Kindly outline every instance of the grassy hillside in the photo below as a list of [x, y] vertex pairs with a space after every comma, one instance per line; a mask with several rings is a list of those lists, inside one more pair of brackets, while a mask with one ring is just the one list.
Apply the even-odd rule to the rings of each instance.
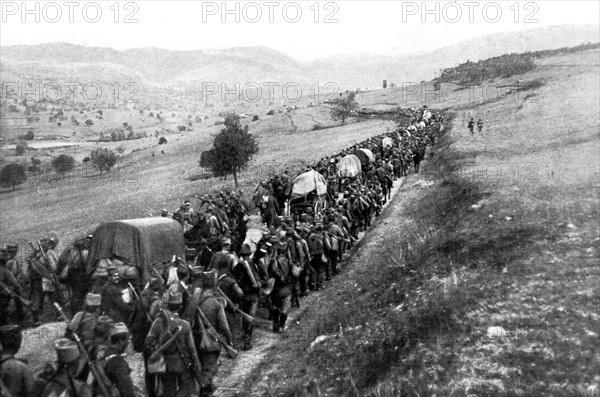
[[[212, 145], [212, 134], [219, 132], [222, 126], [208, 126], [200, 124], [191, 132], [167, 134], [167, 145], [157, 146], [158, 138], [153, 137], [130, 141], [103, 143], [85, 142], [74, 148], [60, 149], [80, 158], [94, 148], [107, 147], [113, 150], [122, 145], [125, 153], [110, 174], [99, 175], [90, 166], [80, 165], [73, 175], [60, 179], [30, 176], [29, 180], [15, 191], [7, 190], [0, 191], [2, 202], [0, 210], [0, 233], [2, 240], [23, 242], [28, 239], [38, 238], [53, 230], [66, 242], [82, 234], [91, 232], [100, 222], [158, 215], [162, 208], [177, 209], [184, 199], [233, 185], [232, 179], [222, 181], [214, 178], [200, 179], [202, 172], [198, 164], [200, 153]], [[250, 123], [250, 132], [258, 137], [260, 151], [254, 162], [242, 176], [240, 180], [246, 199], [250, 199], [259, 180], [289, 167], [290, 174], [325, 155], [334, 153], [368, 137], [385, 132], [394, 123], [381, 121], [349, 122], [343, 127], [331, 122], [327, 108], [316, 107], [261, 117], [259, 121]], [[328, 128], [312, 131], [316, 122]], [[41, 150], [34, 153], [47, 152], [48, 156], [58, 155], [59, 149], [52, 153]], [[26, 161], [34, 152], [28, 151]], [[131, 114], [135, 119], [140, 115]]]
[[[599, 188], [600, 170], [598, 50], [548, 57], [534, 71], [521, 75], [522, 83], [543, 80], [534, 91], [524, 90], [517, 96], [508, 95], [491, 101], [486, 98], [450, 105], [455, 113], [448, 132], [419, 176], [412, 176], [368, 238], [362, 252], [347, 265], [346, 274], [327, 289], [319, 307], [309, 308], [301, 321], [271, 354], [240, 395], [333, 396], [590, 396], [597, 395], [600, 382], [599, 342], [600, 272]], [[484, 118], [484, 133], [472, 136], [465, 127], [469, 117]], [[498, 80], [498, 84], [510, 85], [512, 80]]]

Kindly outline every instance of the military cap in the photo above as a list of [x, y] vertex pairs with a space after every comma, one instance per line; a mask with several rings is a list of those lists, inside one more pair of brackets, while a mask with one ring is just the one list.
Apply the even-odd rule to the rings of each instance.
[[90, 306], [100, 306], [101, 304], [101, 295], [99, 294], [87, 293], [85, 297], [85, 305]]
[[123, 274], [123, 277], [124, 279], [135, 280], [139, 278], [139, 272], [136, 266], [129, 266], [125, 271]]
[[162, 277], [152, 277], [149, 284], [149, 288], [153, 290], [157, 290], [163, 287], [164, 283], [164, 281]]
[[223, 238], [221, 241], [221, 244], [225, 246], [226, 245], [231, 245], [231, 239], [227, 238]]
[[98, 317], [97, 324], [95, 325], [105, 327], [108, 329], [114, 324], [114, 320], [109, 316], [103, 315]]
[[201, 266], [190, 266], [189, 268], [191, 276], [195, 277], [199, 277], [203, 272], [203, 267]]
[[262, 232], [262, 238], [266, 240], [270, 238], [271, 236], [270, 232]]
[[14, 252], [18, 251], [19, 248], [18, 244], [7, 244], [5, 248], [7, 252]]
[[106, 268], [107, 274], [110, 276], [117, 274], [118, 275], [119, 273], [117, 268], [113, 266]]
[[123, 334], [129, 333], [129, 331], [127, 327], [124, 322], [120, 322], [112, 325], [110, 331], [110, 336], [118, 335]]
[[76, 343], [68, 339], [64, 338], [60, 338], [54, 342], [54, 346], [57, 354], [57, 358], [59, 363], [66, 364], [72, 363], [78, 359], [79, 355], [79, 351], [78, 347]]
[[5, 345], [9, 341], [11, 342], [20, 337], [21, 337], [21, 329], [19, 325], [5, 325], [0, 327], [0, 343]]
[[93, 238], [93, 234], [89, 234], [87, 237], [88, 240], [91, 240]]
[[250, 255], [252, 252], [252, 250], [249, 244], [245, 243], [242, 247], [240, 253], [240, 255]]
[[213, 271], [208, 271], [210, 272], [204, 272], [201, 274], [200, 279], [202, 287], [206, 289], [215, 287], [217, 284], [217, 273]]
[[183, 300], [182, 299], [182, 294], [178, 292], [173, 292], [169, 294], [168, 300], [168, 304], [173, 305], [182, 304]]

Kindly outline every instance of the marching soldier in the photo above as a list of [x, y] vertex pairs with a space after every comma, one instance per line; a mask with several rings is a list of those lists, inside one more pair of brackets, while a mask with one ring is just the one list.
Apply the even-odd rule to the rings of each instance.
[[483, 127], [483, 123], [482, 119], [479, 119], [477, 123], [478, 132], [480, 132], [481, 134]]
[[102, 288], [101, 309], [102, 313], [111, 317], [116, 322], [123, 322], [128, 321], [134, 310], [135, 309], [123, 300], [122, 290], [119, 285], [120, 277], [118, 271], [114, 266], [107, 269], [109, 279], [105, 286]]
[[57, 355], [57, 364], [56, 368], [52, 367], [46, 369], [40, 376], [46, 383], [40, 395], [42, 397], [62, 396], [75, 397], [91, 397], [92, 393], [90, 387], [84, 382], [77, 379], [79, 366], [79, 360], [80, 353], [76, 343], [65, 338], [62, 338], [55, 341], [54, 345]]
[[278, 243], [276, 255], [273, 256], [269, 266], [269, 274], [275, 278], [275, 285], [272, 294], [273, 305], [271, 314], [273, 322], [273, 332], [281, 333], [284, 331], [289, 311], [291, 307], [291, 298], [292, 292], [290, 280], [291, 278], [291, 265], [287, 249], [287, 242], [283, 240]]
[[94, 329], [98, 320], [99, 314], [99, 310], [101, 303], [101, 295], [97, 294], [88, 293], [85, 298], [84, 305], [84, 310], [81, 311], [75, 314], [67, 328], [66, 335], [67, 338], [71, 339], [72, 333], [76, 333], [81, 339], [86, 349], [92, 341], [94, 336]]
[[472, 117], [468, 123], [468, 128], [472, 135], [474, 132], [474, 130], [475, 122], [473, 118]]
[[[241, 299], [241, 310], [253, 317], [256, 315], [260, 298], [260, 288], [268, 280], [268, 275], [265, 271], [263, 274], [253, 261], [250, 261], [251, 249], [248, 244], [243, 244], [240, 254], [240, 261], [238, 265], [235, 269], [235, 275], [239, 285], [243, 292], [243, 296]], [[250, 350], [252, 346], [251, 342], [253, 331], [253, 323], [242, 317], [242, 325], [244, 333], [244, 350]]]
[[125, 351], [129, 345], [130, 337], [129, 331], [124, 323], [116, 323], [111, 327], [110, 334], [110, 347], [107, 355], [105, 359], [104, 372], [107, 378], [111, 383], [114, 389], [118, 390], [120, 397], [136, 397], [134, 386], [130, 376], [131, 369], [125, 359]]
[[54, 250], [58, 243], [58, 239], [53, 237], [39, 241], [41, 250], [36, 250], [28, 260], [31, 268], [30, 274], [31, 292], [32, 308], [33, 326], [40, 326], [39, 314], [43, 311], [45, 298], [48, 297], [51, 302], [56, 302], [62, 305], [62, 300], [56, 276], [56, 272], [58, 267], [58, 256]]
[[28, 397], [34, 395], [34, 377], [26, 362], [15, 357], [21, 346], [22, 342], [22, 334], [19, 325], [5, 325], [0, 328], [0, 379], [13, 397]]
[[[212, 327], [220, 334], [224, 337], [226, 342], [231, 345], [233, 340], [226, 317], [224, 308], [220, 301], [214, 294], [213, 290], [217, 284], [217, 275], [214, 271], [202, 273], [202, 289], [198, 299], [198, 306]], [[201, 364], [200, 383], [200, 397], [211, 397], [217, 389], [213, 382], [218, 370], [218, 360], [221, 351], [221, 347], [218, 343], [213, 346], [204, 348], [199, 345], [199, 355]]]
[[[25, 290], [27, 282], [27, 275], [23, 266], [16, 256], [18, 252], [19, 248], [18, 244], [7, 244], [5, 249], [7, 262], [6, 263], [7, 269], [13, 274], [23, 291]], [[15, 299], [14, 303], [15, 305], [15, 311], [14, 316], [16, 321], [21, 322], [24, 320], [24, 303], [19, 299]], [[24, 294], [20, 296], [25, 296]]]
[[[158, 375], [162, 389], [162, 393], [158, 392], [157, 395], [168, 396], [181, 396], [190, 397], [195, 391], [195, 378], [199, 378], [201, 368], [189, 322], [179, 317], [179, 313], [183, 302], [181, 293], [174, 293], [169, 296], [166, 310], [162, 310], [160, 315], [155, 319], [146, 338], [145, 345], [150, 352], [162, 351], [166, 366], [165, 372]], [[174, 336], [178, 333], [173, 342], [169, 346], [169, 340]]]
[[0, 258], [0, 325], [9, 324], [9, 309], [11, 300], [20, 301], [15, 295], [24, 296], [24, 290], [18, 282], [13, 273], [8, 270], [6, 266], [6, 257]]

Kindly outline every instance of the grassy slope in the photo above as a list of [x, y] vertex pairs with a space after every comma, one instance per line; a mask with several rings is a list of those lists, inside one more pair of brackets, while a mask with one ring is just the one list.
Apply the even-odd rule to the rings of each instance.
[[[597, 395], [600, 373], [598, 326], [600, 322], [599, 211], [598, 50], [542, 59], [537, 69], [520, 77], [523, 83], [542, 78], [547, 83], [535, 92], [525, 91], [492, 101], [482, 98], [455, 104], [455, 116], [448, 134], [427, 166], [422, 189], [409, 189], [417, 179], [413, 175], [389, 211], [386, 223], [375, 227], [372, 246], [351, 261], [348, 272], [327, 291], [321, 307], [307, 311], [306, 318], [273, 352], [271, 357], [249, 383], [246, 395], [391, 396], [407, 395], [498, 396], [506, 395], [555, 396]], [[471, 117], [482, 117], [486, 124], [484, 135], [470, 136], [465, 123]], [[503, 327], [505, 336], [487, 336], [489, 326]], [[320, 334], [329, 337], [311, 349], [310, 345]], [[597, 66], [565, 67], [560, 64], [584, 64]], [[501, 86], [512, 82], [497, 80]]]
[[[194, 132], [167, 135], [168, 145], [156, 146], [157, 138], [151, 138], [106, 144], [89, 144], [93, 147], [108, 147], [114, 149], [121, 144], [127, 149], [117, 168], [108, 176], [96, 177], [94, 172], [48, 183], [43, 180], [32, 180], [15, 191], [5, 190], [1, 192], [0, 231], [3, 241], [19, 241], [23, 247], [26, 239], [38, 238], [51, 230], [56, 232], [65, 242], [82, 234], [91, 232], [96, 225], [109, 220], [133, 218], [159, 214], [162, 208], [176, 209], [185, 198], [233, 185], [232, 177], [224, 182], [213, 178], [201, 180], [196, 178], [201, 172], [198, 163], [201, 151], [208, 149], [212, 142], [211, 134], [217, 133], [223, 126], [198, 126]], [[254, 162], [242, 176], [240, 185], [246, 192], [247, 200], [252, 194], [258, 177], [266, 177], [275, 170], [279, 172], [288, 166], [293, 174], [299, 166], [309, 163], [327, 154], [332, 154], [370, 136], [385, 132], [394, 123], [378, 121], [350, 122], [344, 126], [312, 131], [314, 121], [325, 126], [333, 126], [326, 108], [310, 108], [284, 113], [278, 113], [272, 117], [261, 117], [260, 121], [251, 123], [250, 131], [258, 137], [260, 152]]]

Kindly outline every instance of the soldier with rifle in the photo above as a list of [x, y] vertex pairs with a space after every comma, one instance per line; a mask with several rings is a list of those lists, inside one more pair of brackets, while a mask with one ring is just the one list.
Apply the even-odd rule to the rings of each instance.
[[[83, 381], [77, 379], [78, 371], [78, 360], [82, 351], [75, 342], [65, 338], [62, 338], [55, 341], [54, 345], [57, 355], [57, 367], [49, 366], [40, 374], [39, 380], [44, 383], [39, 397], [63, 396], [68, 397], [91, 397], [92, 393], [91, 388]], [[110, 396], [107, 392], [104, 396]]]
[[[165, 363], [165, 369], [163, 373], [159, 373], [159, 387], [156, 394], [160, 396], [181, 396], [190, 397], [196, 390], [196, 381], [200, 381], [200, 363], [189, 322], [179, 317], [178, 313], [181, 308], [183, 300], [181, 293], [171, 293], [168, 298], [167, 309], [162, 309], [159, 316], [155, 319], [148, 333], [145, 343], [147, 349], [151, 352], [156, 352], [160, 350]], [[168, 341], [177, 333], [179, 333], [173, 342]], [[169, 342], [171, 344], [165, 349], [160, 348]]]
[[33, 326], [40, 326], [39, 316], [43, 309], [45, 298], [48, 297], [52, 303], [57, 303], [62, 306], [63, 300], [60, 291], [60, 285], [57, 278], [56, 273], [58, 265], [58, 256], [54, 250], [59, 241], [54, 237], [38, 241], [36, 245], [29, 243], [33, 250], [32, 255], [27, 259], [31, 269], [30, 275], [32, 308]]
[[118, 394], [113, 392], [113, 396], [117, 395], [120, 397], [136, 397], [135, 389], [130, 376], [131, 369], [125, 359], [125, 351], [129, 345], [130, 335], [128, 329], [124, 323], [116, 323], [111, 327], [110, 334], [110, 346], [108, 352], [108, 356], [106, 356], [104, 366], [104, 373], [114, 389], [118, 390]]
[[0, 259], [0, 325], [7, 324], [9, 323], [9, 312], [10, 302], [13, 300], [23, 305], [29, 306], [32, 304], [27, 299], [23, 298], [24, 290], [15, 277], [12, 272], [9, 271], [6, 266], [6, 257]]
[[231, 347], [232, 337], [223, 306], [213, 291], [217, 285], [217, 272], [211, 271], [202, 273], [201, 280], [201, 287], [198, 292], [194, 291], [194, 297], [186, 314], [194, 319], [194, 327], [198, 341], [198, 354], [201, 362], [200, 387], [200, 397], [211, 397], [216, 390], [216, 386], [212, 383], [218, 371], [218, 361], [221, 351], [221, 346], [225, 347], [232, 358], [238, 353]]
[[[6, 262], [6, 267], [14, 276], [21, 287], [26, 291], [27, 283], [27, 276], [22, 263], [18, 260], [17, 255], [19, 248], [19, 244], [7, 244], [5, 248]], [[14, 300], [15, 306], [15, 311], [14, 316], [16, 321], [21, 322], [24, 320], [24, 306], [31, 306], [21, 299], [17, 298]], [[25, 293], [20, 295], [24, 297]]]
[[[79, 381], [81, 367], [81, 360], [88, 367], [94, 379], [95, 384], [103, 396], [113, 396], [111, 384], [98, 361], [92, 361], [84, 344], [80, 336], [77, 332], [71, 331], [72, 341], [66, 338], [58, 339], [55, 343], [59, 365], [56, 371], [50, 374], [50, 379], [49, 383], [55, 383], [50, 388], [46, 394], [42, 394], [42, 397], [48, 396], [52, 396], [52, 392], [59, 394], [66, 390], [69, 396], [91, 396], [92, 392], [86, 383]], [[54, 305], [60, 316], [66, 324], [70, 324], [71, 320], [67, 317], [63, 309], [56, 301]]]
[[19, 325], [7, 325], [0, 327], [0, 395], [10, 397], [28, 397], [34, 395], [34, 377], [26, 362], [15, 357], [21, 346], [22, 342], [22, 334]]

